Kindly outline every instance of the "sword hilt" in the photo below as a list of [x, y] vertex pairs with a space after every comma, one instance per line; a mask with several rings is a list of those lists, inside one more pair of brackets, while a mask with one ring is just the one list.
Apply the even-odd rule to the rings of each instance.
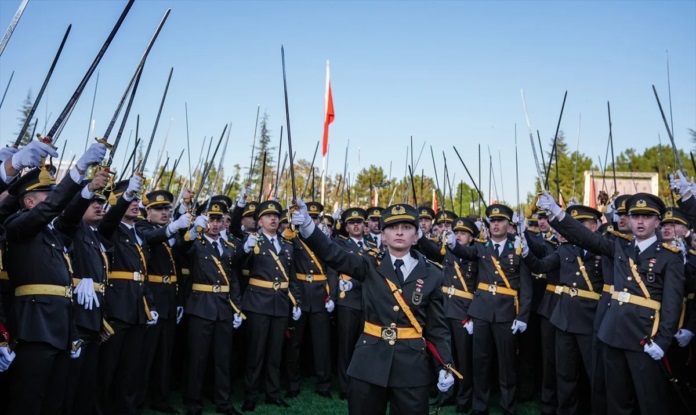
[[107, 139], [104, 137], [100, 138], [96, 138], [95, 136], [95, 141], [99, 143], [104, 144], [107, 148], [109, 151], [113, 150], [113, 145], [107, 142]]

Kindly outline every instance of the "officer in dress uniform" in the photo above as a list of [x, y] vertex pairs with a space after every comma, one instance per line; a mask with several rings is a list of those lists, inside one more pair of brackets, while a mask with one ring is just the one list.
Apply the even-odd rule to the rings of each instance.
[[300, 293], [294, 268], [294, 252], [292, 243], [285, 240], [277, 233], [281, 205], [275, 201], [265, 201], [258, 205], [255, 211], [260, 233], [250, 233], [243, 245], [244, 252], [248, 255], [246, 262], [250, 270], [249, 284], [242, 297], [242, 307], [247, 316], [247, 355], [245, 379], [245, 399], [242, 411], [254, 411], [257, 404], [261, 379], [265, 382], [266, 403], [282, 407], [290, 406], [280, 395], [280, 368], [284, 337], [288, 328], [288, 318], [291, 311], [293, 320], [297, 321], [302, 315]]
[[[603, 280], [600, 256], [569, 243], [562, 239], [559, 248], [543, 258], [538, 258], [525, 247], [523, 251], [524, 261], [533, 272], [549, 274], [554, 271], [559, 271], [559, 281], [552, 293], [557, 299], [549, 321], [555, 328], [556, 379], [558, 402], [557, 414], [578, 414], [578, 386], [579, 370], [582, 366], [591, 380], [593, 337], [593, 327], [596, 308], [602, 292]], [[567, 207], [566, 212], [593, 232], [597, 232], [601, 212], [590, 207], [579, 205]]]
[[[9, 280], [14, 288], [15, 300], [12, 308], [15, 320], [13, 336], [19, 341], [16, 347], [16, 357], [12, 366], [9, 397], [9, 414], [61, 414], [65, 395], [70, 357], [79, 358], [81, 342], [75, 330], [72, 306], [72, 267], [69, 255], [72, 241], [55, 229], [51, 222], [60, 214], [77, 193], [90, 200], [98, 182], [91, 183], [87, 188], [82, 185], [83, 175], [90, 165], [102, 162], [107, 148], [102, 144], [97, 143], [90, 146], [64, 180], [57, 187], [50, 168], [44, 166], [32, 170], [17, 180], [9, 189], [10, 194], [18, 197], [22, 210], [9, 217], [4, 224], [7, 234], [7, 256], [6, 261]], [[47, 145], [42, 145], [37, 155], [57, 157], [57, 153]], [[22, 163], [22, 167], [30, 165]]]
[[433, 224], [433, 220], [435, 216], [435, 213], [432, 208], [426, 206], [422, 206], [418, 208], [419, 214], [419, 226], [423, 234], [429, 239]]
[[[293, 238], [294, 266], [300, 290], [302, 314], [298, 320], [291, 323], [290, 338], [287, 344], [286, 357], [289, 387], [286, 397], [293, 398], [299, 395], [300, 389], [300, 352], [306, 326], [310, 327], [314, 365], [317, 381], [315, 389], [316, 393], [322, 397], [331, 398], [331, 391], [330, 314], [334, 309], [335, 305], [330, 293], [337, 291], [337, 277], [336, 272], [328, 268], [300, 238]], [[310, 202], [306, 205], [315, 225], [319, 226], [322, 222], [323, 205], [317, 202]]]
[[242, 257], [239, 247], [221, 238], [220, 234], [223, 224], [222, 218], [228, 207], [222, 200], [201, 203], [196, 212], [198, 215], [190, 232], [190, 240], [187, 244], [187, 254], [191, 263], [191, 276], [185, 290], [186, 295], [185, 312], [188, 317], [188, 369], [184, 400], [190, 415], [198, 415], [202, 413], [202, 403], [201, 396], [208, 359], [212, 353], [215, 391], [213, 397], [217, 412], [225, 414], [239, 414], [232, 402], [230, 378], [230, 351], [232, 344], [233, 330], [240, 327], [243, 317], [239, 307], [241, 294], [237, 276], [231, 265]]
[[123, 180], [114, 185], [108, 200], [111, 206], [98, 227], [99, 233], [113, 243], [114, 248], [109, 269], [105, 300], [105, 319], [115, 333], [100, 346], [99, 368], [100, 374], [99, 403], [102, 414], [123, 413], [134, 414], [138, 412], [138, 393], [144, 373], [141, 357], [146, 325], [156, 325], [158, 315], [146, 276], [148, 251], [145, 240], [138, 233], [134, 225], [139, 213], [139, 199], [137, 195], [142, 189], [142, 177], [135, 175], [128, 180]]
[[143, 408], [149, 389], [152, 408], [162, 413], [176, 413], [175, 409], [168, 403], [171, 389], [173, 347], [176, 324], [180, 322], [184, 312], [179, 292], [177, 269], [174, 257], [179, 257], [178, 252], [183, 241], [178, 233], [188, 227], [191, 214], [184, 213], [175, 221], [170, 223], [170, 216], [174, 197], [169, 191], [157, 190], [147, 194], [142, 201], [146, 211], [146, 220], [137, 220], [135, 227], [138, 234], [144, 240], [148, 250], [147, 274], [150, 287], [159, 315], [157, 322], [146, 330], [142, 356], [144, 374], [139, 392], [138, 407]]
[[499, 204], [491, 204], [486, 210], [489, 224], [490, 240], [484, 243], [476, 242], [471, 246], [465, 246], [457, 243], [453, 234], [447, 234], [447, 241], [454, 254], [463, 259], [476, 260], [478, 268], [478, 282], [473, 301], [469, 307], [468, 313], [473, 323], [473, 380], [474, 388], [473, 413], [487, 413], [490, 393], [490, 372], [495, 349], [498, 357], [498, 375], [500, 387], [500, 405], [505, 414], [511, 414], [516, 412], [516, 384], [517, 378], [516, 367], [517, 363], [515, 334], [526, 330], [531, 310], [532, 290], [532, 282], [530, 272], [521, 260], [521, 242], [517, 239], [509, 239], [508, 230], [513, 213], [509, 207]]
[[[348, 403], [350, 414], [385, 414], [388, 402], [391, 414], [427, 414], [429, 389], [435, 381], [432, 363], [439, 367], [438, 388], [444, 393], [454, 384], [449, 332], [443, 308], [442, 269], [411, 248], [418, 241], [418, 211], [411, 206], [402, 204], [390, 206], [383, 210], [381, 222], [383, 243], [386, 248], [381, 255], [377, 256], [347, 251], [325, 236], [314, 224], [304, 203], [298, 198], [297, 203], [298, 210], [292, 214], [291, 223], [300, 227], [301, 234], [308, 246], [331, 267], [362, 282], [365, 311], [365, 323], [348, 370], [350, 380]], [[425, 348], [432, 350], [438, 356], [431, 360]]]
[[[364, 325], [362, 290], [362, 283], [348, 274], [339, 274], [338, 289], [332, 292], [332, 297], [335, 303], [338, 322], [337, 337], [337, 368], [339, 383], [339, 395], [341, 399], [347, 399], [349, 386], [348, 367], [352, 358], [355, 347]], [[344, 210], [341, 215], [339, 234], [334, 240], [336, 245], [354, 254], [364, 254], [370, 250], [377, 250], [377, 246], [372, 242], [367, 240], [363, 235], [365, 226], [366, 211], [358, 206]]]
[[373, 207], [367, 210], [367, 215], [368, 219], [367, 224], [367, 233], [366, 238], [372, 242], [380, 249], [382, 248], [381, 234], [381, 230], [380, 226], [381, 222], [381, 213], [384, 208], [378, 207]]
[[610, 241], [595, 234], [565, 213], [545, 191], [538, 201], [539, 206], [555, 215], [551, 225], [570, 241], [590, 251], [611, 257], [614, 261], [614, 289], [609, 307], [599, 329], [599, 338], [604, 344], [604, 360], [609, 414], [630, 414], [639, 409], [643, 414], [664, 413], [666, 397], [666, 381], [661, 360], [669, 346], [676, 331], [680, 314], [684, 288], [684, 265], [679, 249], [658, 240], [655, 232], [665, 211], [664, 203], [656, 196], [644, 193], [634, 194], [626, 203], [630, 225], [635, 239], [628, 242], [621, 238]]
[[[468, 314], [468, 309], [471, 303], [477, 282], [477, 266], [475, 261], [465, 260], [459, 258], [452, 253], [450, 249], [445, 249], [445, 255], [441, 255], [442, 244], [437, 244], [427, 238], [423, 237], [418, 240], [422, 250], [428, 258], [443, 265], [445, 280], [442, 290], [445, 295], [445, 312], [452, 337], [452, 348], [457, 366], [461, 371], [464, 378], [460, 381], [453, 397], [456, 403], [456, 413], [468, 413], [472, 405], [472, 389], [473, 385], [472, 366], [472, 336], [473, 324]], [[479, 232], [474, 221], [468, 218], [455, 218], [452, 229], [458, 243], [467, 246], [472, 245]]]
[[[71, 359], [69, 366], [69, 377], [64, 408], [64, 414], [79, 414], [90, 415], [96, 413], [96, 401], [98, 381], [98, 368], [99, 346], [101, 339], [109, 336], [109, 328], [103, 324], [103, 307], [106, 281], [108, 270], [108, 255], [112, 250], [112, 244], [97, 233], [97, 227], [104, 215], [103, 205], [107, 200], [100, 190], [90, 198], [85, 198], [80, 194], [76, 195], [54, 223], [55, 228], [73, 241], [72, 250], [74, 319], [78, 335], [83, 342], [79, 359]], [[102, 190], [109, 180], [108, 172], [99, 169], [92, 182]]]

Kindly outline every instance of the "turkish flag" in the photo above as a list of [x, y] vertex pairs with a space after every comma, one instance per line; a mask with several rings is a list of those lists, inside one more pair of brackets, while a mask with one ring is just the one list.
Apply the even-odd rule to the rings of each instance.
[[334, 121], [335, 115], [333, 103], [331, 86], [330, 81], [330, 76], [329, 63], [327, 60], [326, 79], [326, 86], [325, 109], [325, 115], [323, 135], [322, 146], [322, 156], [325, 157], [328, 151], [329, 125]]

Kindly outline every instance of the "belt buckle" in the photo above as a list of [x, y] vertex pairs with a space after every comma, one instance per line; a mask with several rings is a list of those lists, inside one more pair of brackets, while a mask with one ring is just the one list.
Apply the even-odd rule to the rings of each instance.
[[397, 339], [397, 333], [396, 329], [389, 327], [382, 327], [381, 332], [381, 338], [386, 341], [393, 341]]
[[620, 303], [626, 303], [630, 302], [631, 294], [627, 292], [619, 292], [618, 297], [619, 298], [617, 298]]
[[455, 293], [455, 288], [452, 286], [451, 286], [447, 288], [447, 294], [450, 295], [454, 295]]
[[305, 276], [307, 277], [306, 278], [307, 282], [312, 283], [314, 278], [313, 279], [313, 275], [309, 274]]
[[165, 284], [170, 284], [171, 282], [171, 277], [167, 275], [165, 276], [163, 276], [163, 278], [162, 282]]
[[556, 286], [554, 292], [556, 294], [560, 295], [563, 291], [563, 287], [561, 286]]
[[133, 280], [137, 282], [142, 281], [142, 275], [141, 273], [136, 271], [137, 272], [133, 272]]
[[98, 283], [98, 292], [102, 293], [103, 295], [105, 292], [105, 284], [103, 283]]
[[66, 286], [65, 289], [65, 297], [68, 298], [72, 298], [73, 292], [73, 287], [71, 286]]
[[569, 289], [569, 293], [570, 297], [574, 297], [578, 295], [578, 289], [574, 287], [573, 287]]
[[220, 293], [221, 291], [221, 286], [218, 284], [216, 284], [212, 286], [212, 292], [215, 293]]
[[273, 283], [273, 289], [277, 291], [279, 290], [281, 286], [280, 282], [277, 282], [277, 281]]
[[493, 284], [490, 284], [488, 287], [488, 292], [492, 293], [492, 295], [496, 295], [497, 291], [497, 285]]

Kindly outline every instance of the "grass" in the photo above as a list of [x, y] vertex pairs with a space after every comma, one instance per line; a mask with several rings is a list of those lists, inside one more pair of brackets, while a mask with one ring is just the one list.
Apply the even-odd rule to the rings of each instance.
[[[333, 389], [334, 399], [323, 398], [315, 394], [312, 381], [308, 379], [303, 383], [303, 389], [298, 397], [288, 400], [291, 408], [281, 408], [266, 404], [262, 397], [254, 412], [249, 414], [261, 415], [343, 415], [348, 413], [347, 401], [338, 399], [338, 391]], [[517, 414], [522, 415], [532, 415], [541, 413], [541, 407], [538, 401], [519, 403]], [[242, 384], [236, 383], [233, 402], [236, 408], [240, 410], [243, 400]], [[489, 411], [491, 415], [503, 414], [498, 405], [498, 396], [494, 393], [491, 398]], [[181, 395], [177, 393], [172, 395], [172, 405], [179, 410], [181, 414], [185, 414], [186, 409], [181, 400]], [[204, 399], [204, 414], [215, 414], [215, 406], [208, 400]], [[439, 415], [455, 415], [455, 406], [446, 406], [441, 408]], [[150, 410], [145, 410], [144, 415], [156, 415], [160, 413]]]

